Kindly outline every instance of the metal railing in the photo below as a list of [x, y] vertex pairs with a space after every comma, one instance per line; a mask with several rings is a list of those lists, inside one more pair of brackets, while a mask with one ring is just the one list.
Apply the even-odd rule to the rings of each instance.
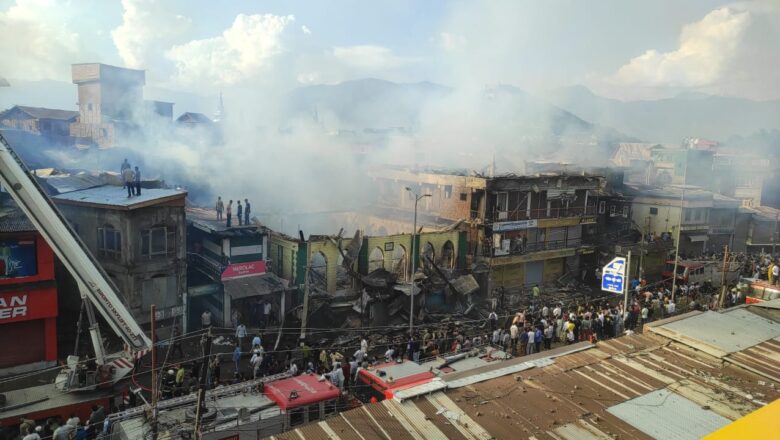
[[577, 206], [573, 207], [555, 207], [526, 210], [523, 206], [511, 211], [502, 211], [497, 209], [487, 213], [485, 221], [489, 223], [509, 221], [567, 218], [592, 216], [596, 216], [596, 206]]
[[187, 264], [200, 270], [215, 280], [220, 280], [223, 273], [226, 267], [225, 265], [212, 259], [200, 254], [189, 252], [191, 253], [187, 253]]
[[560, 240], [549, 240], [544, 242], [524, 243], [520, 240], [512, 240], [508, 249], [495, 248], [489, 243], [482, 247], [482, 256], [487, 257], [491, 257], [511, 255], [520, 255], [534, 252], [579, 247], [588, 243], [583, 243], [581, 238], [576, 239]]

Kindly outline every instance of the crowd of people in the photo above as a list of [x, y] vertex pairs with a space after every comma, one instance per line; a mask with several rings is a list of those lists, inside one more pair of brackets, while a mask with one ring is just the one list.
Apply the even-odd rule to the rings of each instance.
[[91, 414], [88, 420], [82, 421], [77, 415], [73, 414], [65, 421], [60, 417], [52, 417], [46, 420], [45, 423], [37, 425], [33, 420], [22, 417], [22, 421], [19, 427], [21, 440], [41, 440], [45, 438], [50, 438], [53, 440], [69, 440], [106, 439], [109, 437], [108, 426], [105, 409], [101, 406], [97, 405], [93, 405]]
[[[228, 228], [232, 226], [233, 206], [233, 199], [229, 200], [226, 206], [220, 195], [215, 203], [216, 219], [221, 222], [224, 219]], [[249, 201], [245, 197], [243, 206], [241, 203], [241, 199], [237, 200], [236, 208], [236, 213], [238, 224], [238, 226], [249, 225], [250, 223], [251, 206]]]

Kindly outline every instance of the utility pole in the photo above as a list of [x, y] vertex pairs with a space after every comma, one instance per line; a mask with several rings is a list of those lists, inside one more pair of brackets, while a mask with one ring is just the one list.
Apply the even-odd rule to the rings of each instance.
[[623, 281], [624, 296], [623, 315], [623, 319], [622, 321], [625, 330], [625, 322], [627, 315], [630, 284], [629, 280], [631, 279], [631, 258], [632, 254], [630, 249], [627, 253], [626, 268], [625, 275]]
[[723, 271], [721, 279], [722, 284], [720, 293], [718, 301], [718, 309], [722, 308], [725, 297], [725, 293], [727, 289], [726, 279], [727, 281], [726, 272], [728, 268], [728, 261], [729, 249], [726, 245], [724, 250], [723, 267]]
[[204, 355], [201, 370], [197, 402], [196, 409], [196, 413], [194, 429], [195, 439], [202, 439], [201, 425], [201, 421], [203, 414], [205, 411], [205, 395], [207, 380], [208, 368], [211, 355], [211, 345], [212, 339], [211, 328], [209, 327], [208, 331], [201, 341]]
[[414, 212], [413, 228], [411, 240], [410, 261], [409, 279], [410, 283], [410, 307], [409, 330], [410, 338], [413, 334], [414, 306], [415, 282], [414, 284], [415, 256], [415, 248], [417, 233], [417, 214], [418, 204], [421, 199], [427, 197], [431, 197], [431, 194], [427, 194], [419, 195], [413, 192], [410, 187], [405, 187], [406, 190], [415, 197]]
[[158, 394], [157, 383], [156, 360], [157, 349], [156, 342], [156, 327], [155, 323], [156, 317], [156, 305], [152, 304], [150, 307], [150, 323], [151, 329], [150, 334], [152, 342], [151, 359], [151, 388], [152, 396], [151, 415], [152, 439], [157, 439], [157, 406]]
[[675, 252], [672, 279], [672, 286], [671, 299], [674, 304], [675, 298], [677, 279], [677, 273], [679, 257], [680, 238], [683, 220], [685, 185], [687, 170], [687, 165], [685, 168], [684, 180], [680, 199], [679, 215], [677, 229], [677, 235], [675, 245]]
[[[302, 310], [300, 340], [304, 340], [306, 338], [308, 313], [310, 292], [310, 287], [309, 274], [311, 263], [311, 241], [306, 242], [307, 250], [307, 258], [304, 275], [304, 301]], [[303, 237], [303, 233], [301, 231], [301, 238]]]

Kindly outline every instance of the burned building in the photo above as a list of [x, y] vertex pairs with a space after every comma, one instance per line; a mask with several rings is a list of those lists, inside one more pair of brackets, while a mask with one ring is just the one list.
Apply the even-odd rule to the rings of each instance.
[[117, 287], [129, 309], [139, 323], [150, 323], [150, 305], [156, 305], [158, 321], [167, 320], [175, 316], [180, 319], [183, 311], [183, 299], [186, 288], [186, 258], [185, 253], [186, 233], [184, 204], [186, 191], [157, 188], [144, 190], [140, 196], [127, 197], [123, 187], [104, 185], [62, 193], [51, 197], [87, 247], [96, 257]]
[[593, 247], [588, 242], [588, 234], [583, 234], [583, 226], [596, 224], [597, 200], [591, 194], [603, 186], [604, 178], [597, 175], [552, 173], [527, 176], [510, 175], [493, 177], [447, 172], [421, 172], [389, 168], [374, 171], [372, 175], [377, 182], [380, 205], [397, 207], [410, 212], [414, 210], [415, 200], [413, 193], [431, 195], [420, 200], [417, 207], [422, 218], [448, 219], [452, 222], [463, 221], [461, 228], [467, 231], [469, 262], [485, 262], [491, 269], [492, 287], [520, 289], [554, 280], [569, 271], [579, 273], [581, 255], [593, 254]]

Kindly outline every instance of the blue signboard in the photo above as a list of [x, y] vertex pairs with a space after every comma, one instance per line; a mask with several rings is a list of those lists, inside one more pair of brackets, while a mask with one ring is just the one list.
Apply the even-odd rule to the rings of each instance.
[[35, 240], [25, 240], [8, 239], [0, 241], [0, 278], [23, 277], [37, 275], [36, 247]]
[[601, 285], [601, 289], [605, 291], [621, 294], [624, 290], [625, 276], [625, 270], [626, 262], [625, 258], [620, 257], [616, 257], [609, 263], [603, 267]]

